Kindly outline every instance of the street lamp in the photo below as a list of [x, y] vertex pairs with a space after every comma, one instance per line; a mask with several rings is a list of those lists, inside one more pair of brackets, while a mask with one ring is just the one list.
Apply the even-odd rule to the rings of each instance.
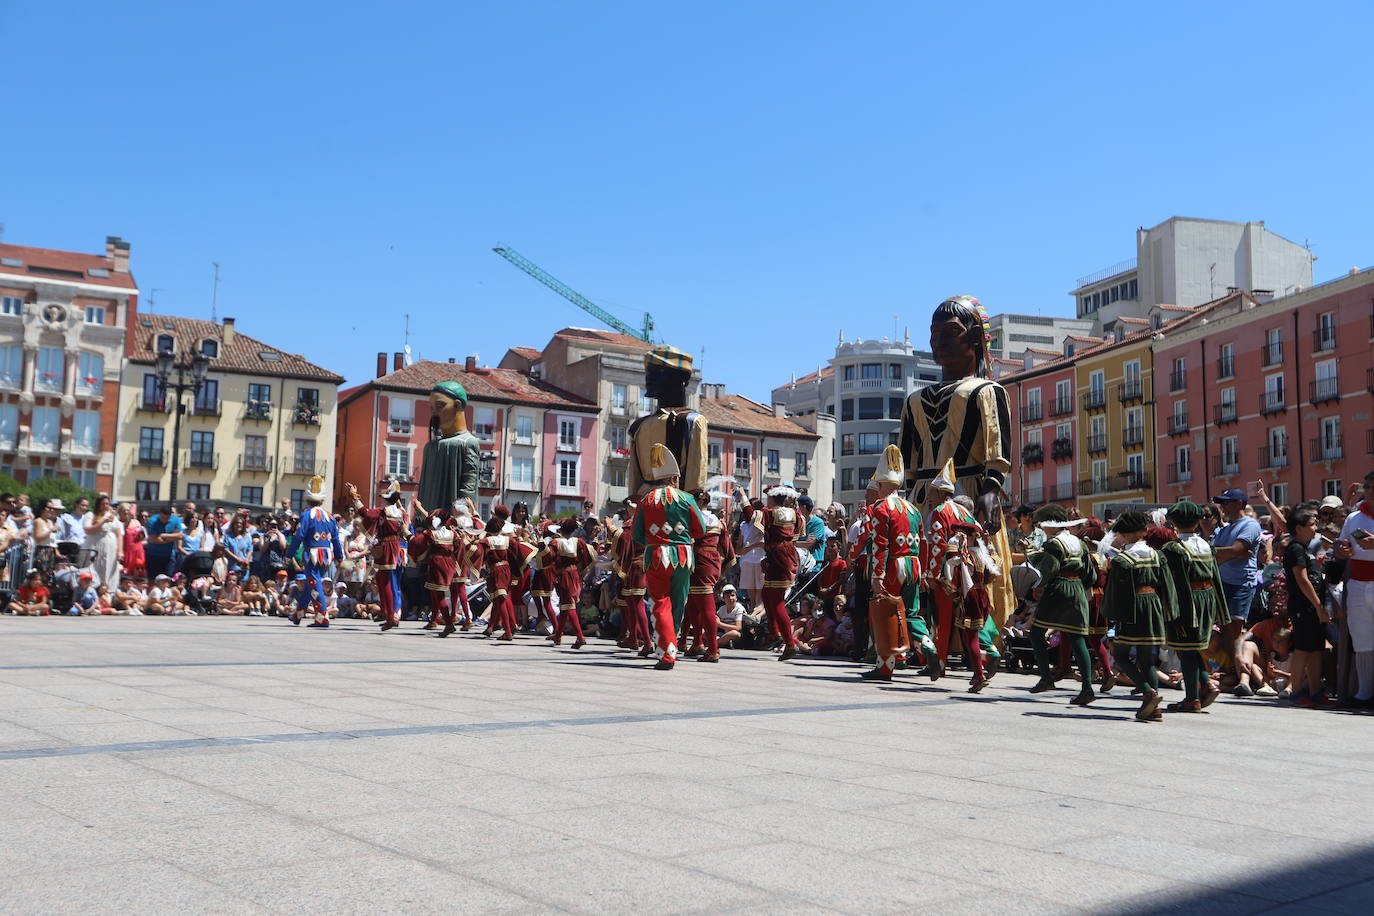
[[[193, 391], [193, 397], [198, 395], [207, 374], [209, 359], [202, 353], [195, 353], [189, 361], [177, 362], [171, 348], [164, 348], [158, 354], [156, 360], [156, 374], [163, 392], [174, 391], [175, 412], [174, 417], [174, 433], [171, 456], [171, 484], [169, 501], [174, 503], [177, 498], [178, 470], [181, 416], [183, 412], [182, 395], [187, 390]], [[175, 381], [169, 381], [174, 370]]]

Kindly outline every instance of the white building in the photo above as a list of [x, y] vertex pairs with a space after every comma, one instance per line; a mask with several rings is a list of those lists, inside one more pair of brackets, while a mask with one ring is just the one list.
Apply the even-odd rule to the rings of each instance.
[[1070, 318], [1008, 313], [991, 316], [990, 325], [991, 342], [990, 347], [992, 357], [1022, 360], [1028, 347], [1061, 351], [1066, 338], [1071, 335], [1087, 335], [1091, 333], [1094, 325], [1093, 318]]
[[1229, 289], [1239, 289], [1258, 295], [1287, 295], [1312, 285], [1312, 262], [1316, 259], [1307, 248], [1267, 231], [1263, 222], [1233, 222], [1174, 217], [1150, 229], [1137, 229], [1136, 257], [1080, 278], [1073, 292], [1077, 317], [1094, 319], [1093, 335], [1101, 335], [1104, 326], [1121, 317], [1145, 318], [1153, 308], [1164, 303], [1192, 308], [1224, 296]]

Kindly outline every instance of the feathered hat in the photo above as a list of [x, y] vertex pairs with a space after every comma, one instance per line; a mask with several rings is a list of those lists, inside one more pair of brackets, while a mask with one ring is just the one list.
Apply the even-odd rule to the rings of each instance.
[[384, 478], [380, 481], [378, 486], [380, 496], [384, 499], [392, 499], [399, 495], [400, 490], [399, 483], [395, 477], [389, 476]]
[[795, 498], [800, 494], [792, 487], [784, 485], [778, 485], [767, 491], [767, 496], [772, 499], [783, 498]]
[[305, 501], [313, 505], [320, 505], [326, 500], [325, 485], [324, 477], [316, 475], [311, 477], [307, 483], [307, 487], [304, 496]]
[[662, 443], [656, 443], [651, 446], [648, 476], [649, 481], [662, 481], [672, 477], [680, 476], [680, 470], [676, 458], [668, 448]]
[[957, 477], [952, 458], [949, 458], [945, 463], [941, 470], [931, 482], [929, 486], [933, 489], [951, 493], [957, 492]]
[[904, 469], [902, 455], [899, 447], [895, 445], [888, 445], [884, 452], [884, 460], [877, 466], [871, 479], [872, 484], [879, 484], [888, 483], [901, 486], [904, 475]]

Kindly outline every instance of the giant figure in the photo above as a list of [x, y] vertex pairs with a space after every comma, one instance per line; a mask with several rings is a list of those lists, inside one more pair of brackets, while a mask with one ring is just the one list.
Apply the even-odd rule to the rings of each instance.
[[468, 399], [465, 388], [457, 381], [443, 381], [433, 386], [429, 393], [431, 414], [430, 427], [430, 440], [424, 447], [420, 469], [418, 497], [421, 504], [432, 509], [447, 509], [462, 499], [477, 499], [480, 458], [480, 442], [467, 428], [465, 411]]
[[637, 498], [654, 485], [655, 478], [651, 472], [652, 451], [655, 444], [664, 445], [673, 456], [680, 471], [680, 489], [689, 491], [706, 489], [707, 469], [707, 422], [705, 417], [687, 407], [687, 391], [692, 371], [692, 356], [669, 346], [656, 346], [645, 354], [645, 394], [657, 400], [656, 412], [640, 417], [629, 428], [632, 452], [630, 494]]

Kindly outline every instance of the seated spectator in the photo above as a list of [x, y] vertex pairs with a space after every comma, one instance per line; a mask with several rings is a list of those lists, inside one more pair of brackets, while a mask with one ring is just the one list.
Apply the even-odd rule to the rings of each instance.
[[51, 594], [43, 583], [41, 575], [35, 570], [30, 570], [23, 586], [17, 591], [15, 599], [9, 603], [8, 609], [14, 614], [28, 616], [47, 616], [51, 614]]
[[803, 648], [814, 656], [836, 655], [832, 637], [838, 625], [834, 610], [817, 605], [813, 611], [813, 619], [807, 622], [800, 640]]
[[600, 635], [601, 623], [601, 610], [597, 600], [599, 589], [582, 592], [576, 609], [585, 637]]
[[337, 616], [341, 618], [356, 618], [359, 614], [359, 605], [356, 599], [349, 593], [347, 585], [345, 585], [338, 590], [337, 599]]
[[1292, 631], [1285, 627], [1275, 633], [1273, 639], [1273, 649], [1270, 654], [1265, 674], [1266, 681], [1280, 698], [1287, 698], [1291, 684], [1292, 640]]
[[849, 600], [843, 595], [839, 595], [835, 601], [834, 612], [838, 622], [831, 636], [830, 642], [831, 654], [838, 656], [848, 656], [853, 652], [854, 635], [852, 615], [845, 612]]
[[81, 571], [77, 577], [77, 583], [72, 593], [72, 603], [66, 614], [73, 616], [79, 616], [93, 611], [96, 607], [97, 593], [94, 583], [94, 575], [89, 571]]
[[113, 599], [114, 610], [116, 614], [133, 616], [142, 616], [147, 602], [147, 594], [143, 587], [144, 581], [141, 576], [137, 577], [130, 576], [122, 579]]
[[229, 572], [216, 598], [216, 605], [220, 614], [236, 615], [244, 615], [247, 607], [243, 599], [242, 588], [239, 583], [239, 574], [235, 572]]
[[96, 588], [96, 603], [93, 613], [100, 615], [112, 615], [114, 611], [108, 585], [102, 584]]
[[257, 576], [250, 576], [240, 589], [240, 600], [243, 606], [245, 616], [266, 616], [267, 610], [267, 601], [263, 584]]
[[732, 647], [742, 638], [742, 632], [745, 608], [738, 600], [736, 587], [728, 584], [721, 589], [721, 604], [717, 607], [718, 643], [721, 648]]
[[179, 595], [173, 590], [171, 578], [164, 573], [156, 576], [152, 585], [149, 589], [144, 611], [146, 615], [171, 615], [181, 605]]
[[338, 617], [338, 595], [332, 577], [323, 577], [321, 581], [323, 596], [323, 603], [313, 602], [321, 607], [317, 609], [329, 618]]

